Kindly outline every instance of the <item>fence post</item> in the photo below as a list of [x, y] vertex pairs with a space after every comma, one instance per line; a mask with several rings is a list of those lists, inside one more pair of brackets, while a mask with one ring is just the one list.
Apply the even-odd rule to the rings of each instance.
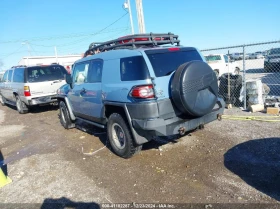
[[244, 109], [246, 109], [246, 105], [247, 107], [246, 102], [246, 73], [245, 58], [245, 45], [243, 45], [243, 82], [244, 96], [243, 94], [244, 98]]

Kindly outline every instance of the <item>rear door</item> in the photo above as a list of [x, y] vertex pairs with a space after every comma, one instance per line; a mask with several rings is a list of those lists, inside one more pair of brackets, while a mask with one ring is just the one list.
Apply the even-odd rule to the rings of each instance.
[[73, 81], [73, 88], [71, 89], [70, 90], [68, 94], [68, 99], [69, 99], [72, 106], [74, 112], [78, 117], [82, 117], [82, 115], [84, 112], [83, 107], [81, 106], [84, 101], [84, 97], [83, 97], [86, 93], [85, 87], [85, 83], [87, 80], [87, 76], [90, 64], [91, 61], [87, 61], [83, 62], [75, 64], [73, 71], [72, 77]]
[[12, 83], [13, 75], [13, 71], [15, 70], [9, 70], [8, 77], [8, 81], [6, 85], [6, 98], [11, 101], [13, 101], [14, 98], [12, 86], [13, 82]]
[[[12, 88], [12, 93], [16, 93], [20, 96], [24, 96], [24, 76], [25, 68], [15, 68], [13, 74], [13, 81], [11, 86]], [[12, 101], [16, 102], [16, 98], [14, 97], [12, 97]]]
[[31, 67], [27, 68], [26, 77], [26, 82], [29, 87], [30, 91], [32, 97], [37, 97], [56, 94], [57, 89], [59, 88], [66, 83], [65, 80], [65, 76], [67, 72], [65, 68], [59, 65], [51, 65], [49, 66], [41, 66]]

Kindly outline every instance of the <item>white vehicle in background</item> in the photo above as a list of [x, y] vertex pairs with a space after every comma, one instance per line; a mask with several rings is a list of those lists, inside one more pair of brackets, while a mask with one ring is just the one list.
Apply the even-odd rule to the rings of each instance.
[[68, 74], [66, 70], [63, 66], [54, 64], [56, 65], [30, 66], [15, 66], [5, 71], [0, 83], [0, 103], [3, 107], [6, 103], [7, 104], [15, 106], [20, 114], [27, 113], [32, 106], [49, 104], [57, 102], [57, 91], [62, 85], [66, 84], [65, 78], [66, 74]]
[[[234, 60], [242, 60], [243, 58], [243, 53], [232, 53], [230, 56], [231, 59]], [[247, 54], [245, 54], [245, 59], [249, 59], [249, 55]]]
[[230, 73], [235, 75], [240, 73], [240, 69], [239, 65], [235, 62], [230, 60], [228, 56], [223, 54], [209, 54], [211, 55], [206, 55], [205, 58], [208, 64], [213, 70], [216, 74], [217, 78], [226, 73]]
[[264, 57], [261, 52], [254, 52], [256, 53], [252, 53], [249, 55], [249, 59], [263, 59]]

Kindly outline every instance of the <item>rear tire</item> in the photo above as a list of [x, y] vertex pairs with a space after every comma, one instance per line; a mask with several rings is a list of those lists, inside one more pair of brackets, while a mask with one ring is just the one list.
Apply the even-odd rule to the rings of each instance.
[[61, 125], [66, 129], [74, 128], [75, 127], [75, 123], [71, 120], [70, 116], [69, 111], [66, 105], [62, 100], [59, 105], [60, 111], [60, 112], [59, 116]]
[[240, 73], [240, 69], [237, 67], [236, 66], [234, 73], [236, 74], [234, 75], [239, 75]]
[[17, 110], [20, 114], [24, 114], [28, 113], [29, 110], [27, 106], [24, 102], [21, 101], [19, 96], [16, 96], [16, 106]]
[[2, 106], [5, 106], [5, 99], [0, 93], [0, 102]]
[[124, 119], [121, 115], [117, 113], [112, 113], [114, 114], [111, 114], [108, 120], [107, 127], [107, 132], [110, 143], [111, 146], [115, 154], [123, 158], [128, 158], [132, 157], [135, 153], [139, 152], [142, 148], [142, 146], [136, 146], [132, 137], [129, 127]]

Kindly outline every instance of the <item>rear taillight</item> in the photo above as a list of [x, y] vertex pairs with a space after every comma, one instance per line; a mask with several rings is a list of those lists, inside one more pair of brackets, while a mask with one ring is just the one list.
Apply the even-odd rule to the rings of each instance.
[[153, 98], [155, 97], [153, 86], [154, 85], [145, 85], [143, 86], [139, 86], [133, 87], [130, 94], [132, 97], [140, 99]]
[[24, 86], [24, 96], [31, 96], [31, 95], [30, 91], [29, 86]]
[[172, 48], [168, 48], [169, 51], [179, 51], [180, 49], [181, 48], [174, 47]]

